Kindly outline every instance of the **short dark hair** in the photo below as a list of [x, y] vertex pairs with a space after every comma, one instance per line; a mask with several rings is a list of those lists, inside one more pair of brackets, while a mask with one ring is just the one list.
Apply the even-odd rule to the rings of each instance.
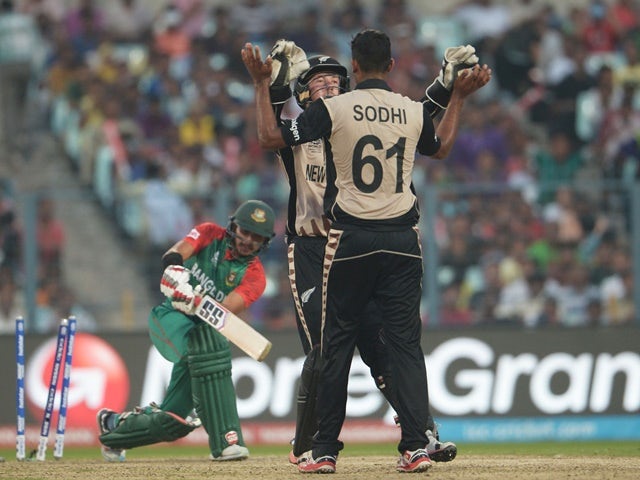
[[387, 71], [391, 62], [391, 46], [389, 36], [380, 30], [366, 29], [359, 32], [351, 41], [352, 59], [356, 61], [363, 72], [383, 72]]

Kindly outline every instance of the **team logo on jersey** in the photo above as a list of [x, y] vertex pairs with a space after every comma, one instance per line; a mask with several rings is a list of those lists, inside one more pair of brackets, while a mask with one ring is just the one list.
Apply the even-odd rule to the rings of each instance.
[[231, 287], [235, 285], [237, 277], [237, 272], [233, 271], [231, 271], [228, 275], [225, 280], [225, 284], [229, 287]]
[[323, 141], [319, 139], [318, 140], [314, 140], [306, 143], [305, 145], [304, 143], [304, 148], [306, 148], [309, 153], [316, 154], [323, 153]]
[[301, 298], [300, 296], [302, 304], [304, 304], [308, 302], [311, 296], [314, 292], [316, 288], [315, 286], [311, 288], [302, 293]]
[[251, 215], [252, 220], [253, 220], [258, 223], [264, 223], [266, 220], [266, 213], [263, 209], [259, 208], [255, 208], [255, 209]]
[[192, 238], [195, 240], [196, 240], [199, 238], [200, 234], [195, 228], [191, 230], [187, 236], [187, 237]]

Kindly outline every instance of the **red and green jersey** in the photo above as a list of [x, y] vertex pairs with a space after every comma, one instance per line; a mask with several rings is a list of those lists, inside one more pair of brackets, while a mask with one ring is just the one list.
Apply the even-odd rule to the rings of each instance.
[[235, 258], [231, 256], [229, 245], [230, 240], [225, 235], [226, 229], [213, 223], [204, 223], [194, 227], [184, 239], [195, 248], [194, 254], [184, 262], [184, 266], [191, 271], [191, 286], [201, 285], [205, 292], [218, 301], [222, 301], [230, 292], [234, 291], [242, 296], [247, 307], [260, 297], [266, 288], [266, 280], [262, 263], [258, 257]]

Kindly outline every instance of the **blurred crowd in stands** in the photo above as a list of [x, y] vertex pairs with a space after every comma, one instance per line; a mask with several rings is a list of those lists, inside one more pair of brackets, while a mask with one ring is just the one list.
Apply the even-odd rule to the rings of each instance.
[[[425, 258], [425, 269], [434, 268], [439, 294], [438, 319], [429, 319], [430, 299], [424, 298], [424, 324], [446, 327], [499, 324], [530, 327], [623, 325], [635, 322], [631, 229], [632, 189], [638, 174], [640, 122], [640, 1], [634, 0], [567, 2], [477, 0], [456, 2], [447, 10], [430, 15], [416, 10], [408, 0], [398, 0], [323, 2], [242, 0], [227, 3], [202, 0], [106, 0], [24, 0], [15, 2], [15, 13], [30, 16], [40, 36], [41, 53], [33, 71], [32, 99], [47, 117], [47, 128], [58, 137], [77, 174], [128, 239], [134, 241], [150, 266], [150, 287], [156, 291], [160, 254], [195, 224], [209, 219], [224, 224], [237, 203], [253, 197], [269, 202], [279, 213], [278, 235], [264, 258], [270, 281], [266, 294], [250, 312], [254, 321], [266, 328], [292, 328], [295, 323], [287, 281], [283, 226], [288, 187], [273, 153], [262, 151], [257, 144], [252, 85], [239, 56], [240, 49], [247, 40], [260, 45], [265, 56], [277, 38], [292, 39], [309, 54], [330, 54], [349, 66], [351, 36], [364, 26], [379, 28], [390, 34], [396, 65], [390, 77], [393, 89], [418, 100], [438, 73], [444, 47], [472, 43], [482, 62], [492, 66], [495, 79], [467, 105], [455, 149], [444, 162], [420, 156], [414, 182], [423, 210], [422, 231], [433, 228], [439, 258]], [[19, 248], [8, 183], [1, 193], [3, 271], [19, 272]], [[65, 235], [42, 220], [41, 228], [52, 228], [52, 235], [38, 232], [41, 269], [57, 269]], [[5, 291], [15, 289], [18, 276], [4, 273], [0, 289], [0, 316], [11, 316]], [[429, 216], [426, 202], [436, 200], [435, 212]], [[40, 206], [46, 216], [47, 200]]]

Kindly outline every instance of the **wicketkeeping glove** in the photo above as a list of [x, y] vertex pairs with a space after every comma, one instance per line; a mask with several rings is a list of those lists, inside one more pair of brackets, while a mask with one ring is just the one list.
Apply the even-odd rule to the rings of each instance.
[[455, 79], [461, 70], [472, 67], [478, 64], [479, 59], [475, 53], [475, 48], [469, 44], [465, 46], [452, 47], [446, 48], [442, 64], [442, 68], [435, 80], [427, 88], [425, 92], [426, 97], [433, 103], [428, 105], [429, 111], [432, 118], [447, 108], [451, 95]]
[[445, 51], [442, 63], [442, 68], [437, 79], [447, 90], [451, 91], [455, 80], [461, 70], [473, 67], [479, 62], [479, 58], [475, 53], [475, 48], [469, 44], [465, 46], [449, 47]]
[[189, 270], [180, 265], [170, 265], [165, 268], [161, 279], [160, 290], [167, 298], [172, 299], [175, 291], [180, 285], [189, 284], [190, 275]]
[[284, 39], [280, 39], [274, 45], [269, 55], [273, 60], [270, 86], [281, 86], [288, 85], [301, 74], [308, 70], [310, 66], [305, 52], [292, 41], [288, 41]]

